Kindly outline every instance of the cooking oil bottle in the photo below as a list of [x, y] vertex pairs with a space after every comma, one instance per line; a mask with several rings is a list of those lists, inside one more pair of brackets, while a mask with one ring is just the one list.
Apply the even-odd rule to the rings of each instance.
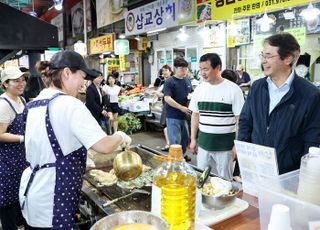
[[153, 179], [152, 196], [152, 212], [166, 220], [170, 226], [170, 230], [187, 230], [195, 228], [195, 216], [196, 182], [197, 177], [195, 172], [184, 160], [181, 145], [171, 145], [169, 151], [169, 155], [166, 161], [157, 168]]

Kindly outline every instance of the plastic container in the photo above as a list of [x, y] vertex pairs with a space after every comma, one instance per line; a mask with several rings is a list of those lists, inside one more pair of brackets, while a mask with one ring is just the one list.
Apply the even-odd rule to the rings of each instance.
[[[320, 221], [320, 206], [307, 202], [302, 200], [298, 197], [297, 192], [299, 184], [299, 170], [287, 173], [280, 176], [278, 180], [274, 179], [270, 180], [266, 180], [259, 184], [258, 189], [259, 208], [260, 218], [260, 225], [262, 230], [268, 229], [268, 225], [270, 220], [272, 209], [273, 204], [281, 204], [285, 205], [289, 207], [290, 211], [291, 226], [293, 230], [302, 230], [309, 229], [309, 222], [316, 221]], [[320, 222], [318, 222], [319, 226], [320, 228]]]
[[181, 145], [171, 145], [169, 151], [169, 155], [166, 161], [156, 169], [154, 176], [152, 190], [152, 201], [151, 208], [153, 213], [160, 216], [169, 223], [170, 230], [191, 229], [195, 229], [195, 216], [196, 194], [196, 186], [197, 176], [195, 172], [184, 160]]

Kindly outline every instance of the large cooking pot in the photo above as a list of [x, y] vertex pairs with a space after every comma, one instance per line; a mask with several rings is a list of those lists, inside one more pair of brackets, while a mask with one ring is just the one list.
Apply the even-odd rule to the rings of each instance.
[[116, 155], [113, 162], [113, 168], [117, 177], [123, 180], [129, 181], [130, 180], [134, 179], [139, 176], [142, 172], [143, 167], [142, 160], [139, 154], [130, 150], [126, 149], [126, 150]]
[[[103, 230], [124, 229], [126, 230], [131, 229], [137, 229], [164, 230], [168, 230], [169, 228], [167, 222], [161, 218], [149, 212], [143, 211], [134, 210], [130, 211], [119, 212], [105, 217], [100, 220], [93, 225], [90, 230]], [[127, 224], [132, 224], [130, 225]]]

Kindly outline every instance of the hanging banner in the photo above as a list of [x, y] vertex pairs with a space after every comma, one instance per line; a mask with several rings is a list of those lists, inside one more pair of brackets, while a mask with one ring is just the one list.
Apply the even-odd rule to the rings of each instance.
[[178, 11], [178, 0], [159, 0], [143, 6], [129, 11], [125, 15], [125, 32], [126, 36], [140, 34], [145, 33], [148, 31], [164, 28], [168, 28], [173, 27], [178, 25], [178, 19], [177, 15]]
[[246, 44], [250, 43], [250, 19], [249, 18], [245, 19], [233, 20], [234, 26], [234, 30], [236, 31], [230, 31], [230, 25], [231, 21], [229, 20], [228, 19], [227, 40], [227, 47], [229, 48]]
[[212, 20], [222, 20], [231, 19], [233, 14], [246, 14], [251, 15], [264, 12], [267, 6], [267, 11], [277, 10], [280, 7], [284, 9], [287, 7], [296, 6], [300, 4], [305, 4], [309, 2], [305, 0], [244, 0], [212, 0]]
[[113, 34], [108, 34], [100, 37], [94, 38], [89, 40], [90, 54], [97, 54], [105, 52], [112, 52], [114, 48], [113, 46], [114, 38], [114, 34], [112, 33]]
[[212, 15], [211, 11], [212, 11], [211, 3], [212, 4], [210, 0], [197, 0], [197, 23], [205, 22], [207, 20], [211, 20]]
[[[178, 16], [179, 14], [179, 24], [185, 24], [189, 22], [192, 22], [196, 20], [197, 13], [196, 8], [196, 0], [179, 0], [178, 3], [179, 3], [178, 12], [179, 10]], [[209, 1], [211, 0], [207, 0], [205, 1]], [[210, 16], [211, 18], [211, 14], [210, 12]], [[197, 0], [198, 1], [200, 0]]]
[[120, 20], [124, 19], [124, 15], [126, 11], [127, 13], [127, 9], [125, 6], [125, 1], [121, 0], [97, 0], [96, 3], [97, 26], [97, 28], [100, 28], [111, 24]]
[[119, 54], [120, 67], [120, 71], [124, 72], [125, 70], [126, 72], [126, 62], [125, 55], [121, 54], [120, 56]]

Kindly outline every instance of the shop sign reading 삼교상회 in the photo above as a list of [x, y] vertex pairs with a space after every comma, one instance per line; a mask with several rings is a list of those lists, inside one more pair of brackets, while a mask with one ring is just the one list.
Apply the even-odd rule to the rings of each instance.
[[244, 0], [212, 0], [212, 20], [222, 20], [231, 19], [234, 14], [242, 14], [253, 15], [259, 13], [263, 13], [268, 6], [268, 10], [274, 10], [280, 7], [284, 8], [292, 6], [296, 6], [300, 4], [306, 4], [309, 2], [305, 0]]
[[129, 11], [125, 15], [125, 32], [126, 36], [131, 35], [135, 35], [145, 33], [148, 31], [157, 30], [157, 29], [174, 27], [178, 25], [178, 11], [177, 6], [178, 0], [159, 0]]

